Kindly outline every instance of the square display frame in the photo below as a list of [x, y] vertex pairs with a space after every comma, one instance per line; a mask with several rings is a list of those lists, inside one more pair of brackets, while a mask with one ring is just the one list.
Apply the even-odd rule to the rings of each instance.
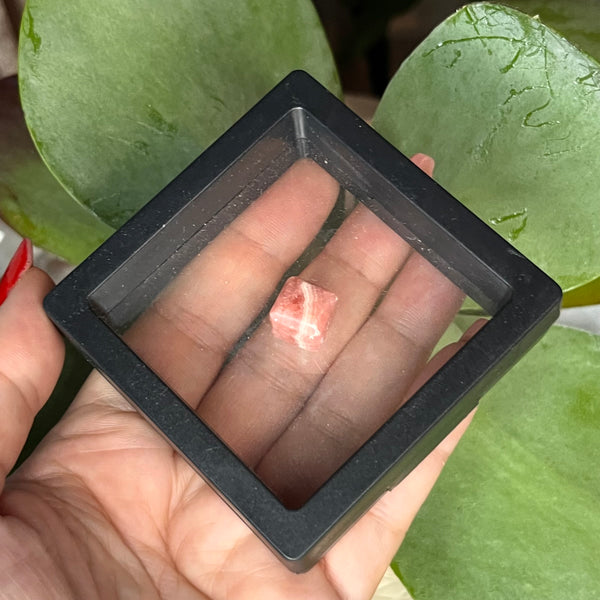
[[[67, 277], [44, 300], [46, 312], [62, 332], [107, 379], [111, 381], [293, 572], [305, 572], [384, 492], [394, 487], [470, 412], [482, 395], [538, 340], [557, 317], [562, 296], [558, 285], [404, 156], [308, 74], [296, 70], [290, 74]], [[309, 157], [315, 161], [493, 316], [486, 325], [357, 450], [300, 509], [288, 510], [276, 497], [193, 412], [123, 341], [114, 328], [139, 313], [139, 306], [168, 283], [168, 277], [205, 246], [256, 197], [298, 159]], [[231, 202], [245, 190], [246, 202]]]

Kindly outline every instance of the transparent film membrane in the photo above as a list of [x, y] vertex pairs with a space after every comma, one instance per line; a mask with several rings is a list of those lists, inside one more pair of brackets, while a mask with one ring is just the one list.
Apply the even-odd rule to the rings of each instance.
[[[449, 347], [489, 315], [429, 261], [428, 251], [398, 234], [363, 203], [359, 189], [350, 192], [314, 160], [301, 158], [280, 174], [267, 175], [237, 193], [227, 205], [203, 223], [194, 222], [189, 239], [169, 252], [123, 297], [118, 296], [118, 282], [109, 280], [90, 297], [97, 313], [184, 402], [203, 420], [288, 508], [299, 508], [433, 374], [458, 346]], [[202, 193], [190, 203], [189, 212], [202, 219]], [[119, 277], [137, 277], [134, 263], [122, 266]], [[158, 235], [169, 235], [169, 225]]]

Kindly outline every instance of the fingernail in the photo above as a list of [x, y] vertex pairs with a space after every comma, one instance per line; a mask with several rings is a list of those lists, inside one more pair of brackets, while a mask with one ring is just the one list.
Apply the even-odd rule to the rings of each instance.
[[31, 240], [25, 238], [20, 244], [9, 263], [0, 281], [0, 306], [5, 300], [9, 293], [23, 274], [32, 266], [33, 258], [33, 249]]
[[425, 172], [430, 175], [432, 175], [435, 166], [435, 162], [433, 158], [425, 154], [421, 153], [416, 153], [411, 159], [414, 164], [420, 168]]

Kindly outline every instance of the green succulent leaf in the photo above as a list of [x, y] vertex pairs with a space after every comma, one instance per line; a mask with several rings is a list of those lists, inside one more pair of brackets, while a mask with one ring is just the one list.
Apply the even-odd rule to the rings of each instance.
[[87, 208], [71, 197], [53, 177], [41, 159], [32, 142], [26, 127], [20, 103], [16, 76], [0, 80], [0, 180], [0, 217], [22, 235], [31, 238], [37, 245], [53, 252], [73, 263], [78, 263], [111, 234], [112, 229], [101, 221]]
[[107, 0], [100, 2], [73, 0], [58, 10], [55, 3], [44, 0], [29, 0], [23, 17], [19, 50], [19, 81], [26, 120], [36, 146], [49, 167], [66, 189], [110, 226], [117, 227], [143, 205], [292, 69], [304, 68], [335, 93], [341, 93], [336, 68], [316, 11], [309, 0], [168, 0]]
[[485, 221], [559, 282], [565, 291], [582, 287], [600, 276], [600, 200], [598, 192], [600, 121], [600, 64], [538, 20], [505, 6], [478, 3], [466, 6], [437, 27], [401, 66], [385, 93], [374, 118], [374, 127], [405, 153], [424, 152], [436, 158], [436, 179]]
[[[528, 14], [538, 16], [542, 22], [561, 34], [573, 44], [597, 60], [600, 60], [600, 2], [590, 2], [586, 0], [510, 0], [505, 3]], [[564, 295], [563, 302], [564, 306], [577, 306], [600, 303], [600, 276], [585, 285], [571, 290]]]
[[561, 34], [572, 43], [596, 59], [600, 61], [600, 3], [594, 0], [505, 0], [504, 3], [530, 15], [537, 16], [545, 24]]
[[600, 337], [571, 329], [553, 327], [537, 346], [484, 398], [472, 424], [446, 466], [430, 497], [418, 515], [392, 565], [416, 600], [471, 600], [475, 598], [538, 600], [587, 600], [597, 597], [600, 583], [597, 559], [600, 554], [600, 469]]

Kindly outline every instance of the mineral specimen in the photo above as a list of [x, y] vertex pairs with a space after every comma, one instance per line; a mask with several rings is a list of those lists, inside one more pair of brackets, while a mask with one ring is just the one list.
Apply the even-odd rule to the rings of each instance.
[[313, 284], [307, 282], [298, 277], [290, 277], [285, 283], [270, 312], [270, 317], [273, 334], [280, 339], [292, 343], [305, 350], [314, 351], [318, 350], [322, 343], [333, 314], [337, 298], [335, 294]]

